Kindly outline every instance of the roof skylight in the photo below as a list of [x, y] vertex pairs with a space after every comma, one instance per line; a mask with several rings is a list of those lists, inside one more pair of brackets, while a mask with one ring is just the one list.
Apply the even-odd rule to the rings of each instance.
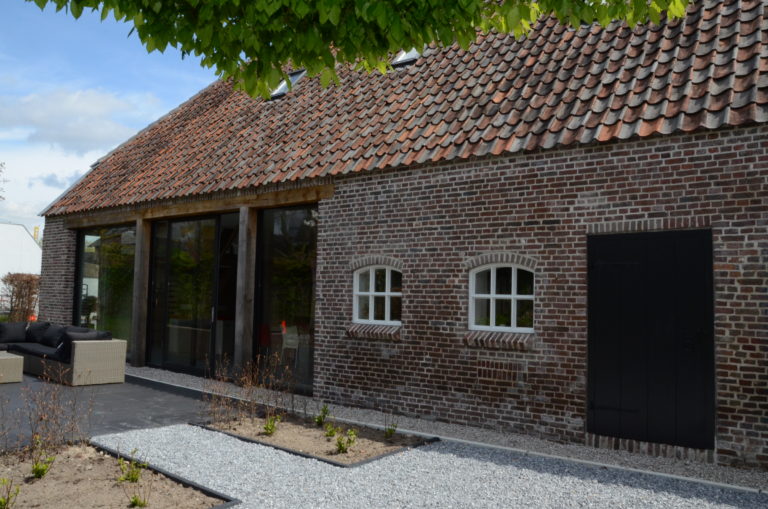
[[[289, 86], [287, 80], [283, 79], [276, 88], [271, 91], [271, 100], [284, 95], [289, 91]], [[288, 74], [290, 81], [291, 87], [302, 77], [306, 74], [306, 70], [302, 69], [302, 70], [292, 72]]]
[[421, 54], [419, 50], [415, 48], [411, 48], [409, 51], [401, 50], [392, 61], [392, 65], [396, 67], [410, 63], [416, 60]]

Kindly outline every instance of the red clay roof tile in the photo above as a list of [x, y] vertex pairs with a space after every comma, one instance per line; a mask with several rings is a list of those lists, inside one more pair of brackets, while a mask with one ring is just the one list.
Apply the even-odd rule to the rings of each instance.
[[322, 89], [317, 80], [301, 79], [287, 95], [272, 101], [251, 98], [234, 90], [227, 81], [213, 84], [97, 162], [90, 173], [46, 210], [47, 216], [253, 187], [278, 182], [429, 162], [654, 135], [768, 121], [768, 0], [701, 0], [689, 6], [686, 19], [632, 28], [616, 23], [603, 29], [596, 25], [572, 30], [550, 18], [541, 20], [526, 39], [494, 34], [479, 37], [469, 49], [429, 47], [417, 62], [382, 76], [341, 70], [341, 85]]

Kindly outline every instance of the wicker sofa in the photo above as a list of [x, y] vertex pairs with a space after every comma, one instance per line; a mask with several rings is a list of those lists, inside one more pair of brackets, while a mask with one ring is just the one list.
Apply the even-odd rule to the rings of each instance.
[[0, 323], [0, 349], [23, 357], [23, 369], [25, 373], [38, 376], [45, 376], [59, 382], [74, 386], [103, 384], [124, 382], [125, 372], [126, 341], [112, 338], [109, 332], [93, 330], [81, 327], [63, 326], [46, 322], [17, 323]]

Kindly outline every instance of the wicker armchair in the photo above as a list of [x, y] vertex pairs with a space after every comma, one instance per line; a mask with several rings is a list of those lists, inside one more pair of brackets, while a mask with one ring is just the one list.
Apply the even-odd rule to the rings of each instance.
[[105, 340], [72, 341], [71, 363], [66, 363], [51, 359], [28, 354], [16, 354], [24, 357], [24, 372], [37, 376], [45, 375], [61, 383], [74, 386], [116, 383], [123, 383], [125, 378], [125, 361], [127, 344], [126, 340], [113, 339]]

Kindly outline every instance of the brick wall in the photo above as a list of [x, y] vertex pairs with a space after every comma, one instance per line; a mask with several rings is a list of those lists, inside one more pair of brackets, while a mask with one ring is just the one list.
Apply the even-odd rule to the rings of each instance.
[[[712, 228], [714, 246], [717, 439], [715, 454], [691, 454], [686, 457], [709, 457], [721, 463], [768, 467], [768, 198], [768, 127], [755, 127], [480, 159], [337, 178], [334, 198], [321, 202], [318, 247], [315, 394], [326, 400], [529, 434], [560, 441], [615, 445], [586, 435], [586, 242], [588, 233]], [[536, 334], [524, 340], [469, 337], [467, 333], [468, 260], [491, 253], [529, 257], [536, 262]], [[363, 256], [387, 256], [402, 262], [404, 303], [400, 331], [374, 339], [348, 332], [352, 309], [352, 263]], [[631, 443], [622, 446], [636, 450], [659, 449]]]
[[65, 228], [61, 217], [49, 217], [45, 220], [39, 304], [40, 313], [39, 320], [44, 321], [50, 321], [62, 324], [72, 324], [76, 248], [76, 232]]

